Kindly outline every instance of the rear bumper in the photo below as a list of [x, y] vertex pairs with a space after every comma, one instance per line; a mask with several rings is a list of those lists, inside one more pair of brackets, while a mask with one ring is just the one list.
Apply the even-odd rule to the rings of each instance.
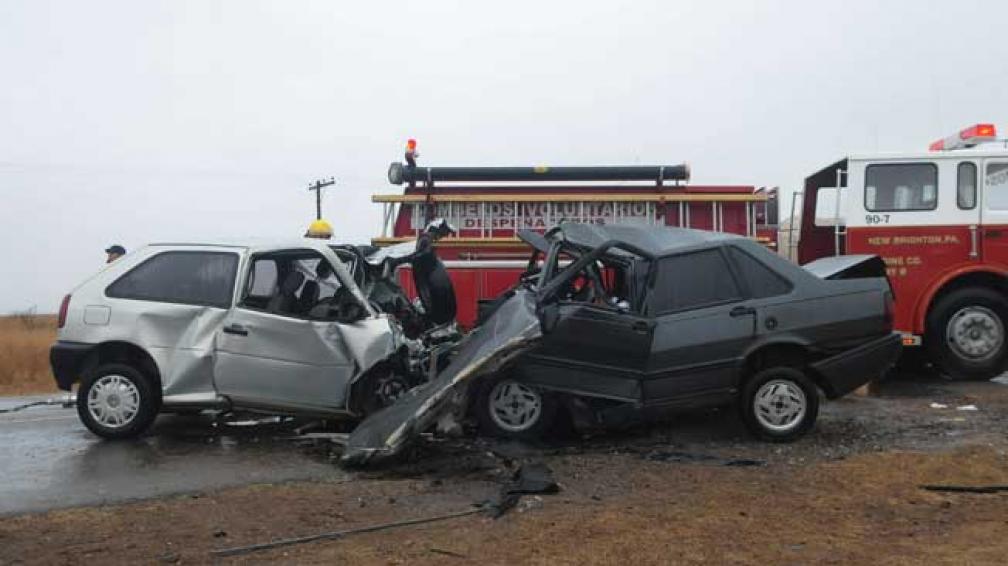
[[56, 382], [60, 389], [69, 391], [74, 383], [79, 379], [80, 370], [86, 357], [92, 352], [95, 346], [90, 344], [62, 341], [58, 341], [51, 346], [49, 355], [51, 368]]
[[822, 385], [827, 397], [833, 399], [840, 397], [861, 386], [880, 377], [894, 365], [902, 350], [901, 336], [897, 333], [892, 333], [813, 364], [810, 366], [822, 379]]

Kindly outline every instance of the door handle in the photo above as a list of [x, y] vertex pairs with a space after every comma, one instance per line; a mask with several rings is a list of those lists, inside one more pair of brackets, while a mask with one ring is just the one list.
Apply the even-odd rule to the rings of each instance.
[[650, 330], [651, 326], [648, 322], [644, 321], [635, 321], [631, 326], [632, 330], [639, 332], [646, 332]]
[[730, 310], [729, 315], [734, 318], [750, 315], [756, 315], [756, 311], [753, 307], [740, 306], [736, 306]]
[[1002, 235], [1002, 231], [998, 230], [989, 230], [985, 232], [985, 236], [989, 238], [1000, 238]]
[[243, 326], [239, 324], [232, 324], [224, 327], [222, 329], [224, 333], [237, 335], [244, 336], [248, 336], [248, 330]]

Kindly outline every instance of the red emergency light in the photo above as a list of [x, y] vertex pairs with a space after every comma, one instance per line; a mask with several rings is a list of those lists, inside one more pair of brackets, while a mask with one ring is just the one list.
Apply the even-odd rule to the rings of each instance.
[[992, 124], [977, 124], [962, 130], [956, 135], [936, 141], [929, 145], [929, 151], [944, 151], [972, 147], [982, 142], [988, 141], [992, 141], [996, 139], [996, 127]]

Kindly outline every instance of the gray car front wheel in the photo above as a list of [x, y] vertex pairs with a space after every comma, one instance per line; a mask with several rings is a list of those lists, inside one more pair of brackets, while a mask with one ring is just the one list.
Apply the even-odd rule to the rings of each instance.
[[529, 439], [537, 439], [545, 435], [553, 425], [557, 409], [557, 405], [553, 395], [536, 387], [508, 377], [502, 377], [484, 384], [476, 401], [477, 418], [483, 432], [492, 436]]

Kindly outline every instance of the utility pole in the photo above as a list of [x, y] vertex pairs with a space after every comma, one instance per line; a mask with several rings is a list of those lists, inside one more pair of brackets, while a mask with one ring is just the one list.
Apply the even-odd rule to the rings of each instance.
[[321, 199], [322, 189], [334, 185], [335, 183], [334, 177], [330, 177], [328, 180], [317, 180], [309, 185], [308, 190], [311, 191], [315, 191], [316, 197], [316, 219], [322, 219], [321, 210]]

